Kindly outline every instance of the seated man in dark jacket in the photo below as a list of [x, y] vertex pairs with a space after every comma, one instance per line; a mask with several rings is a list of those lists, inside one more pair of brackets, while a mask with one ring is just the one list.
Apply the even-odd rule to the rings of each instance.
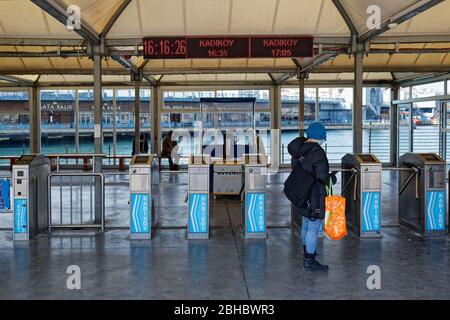
[[321, 264], [315, 260], [319, 229], [325, 216], [325, 207], [326, 187], [329, 183], [331, 178], [333, 184], [336, 183], [335, 173], [329, 174], [329, 163], [325, 151], [321, 146], [326, 140], [326, 128], [320, 123], [314, 123], [310, 125], [306, 131], [307, 138], [300, 137], [292, 141], [288, 146], [288, 150], [292, 158], [292, 167], [294, 168], [300, 160], [303, 168], [316, 178], [316, 182], [312, 185], [309, 198], [308, 205], [303, 208], [296, 208], [298, 213], [303, 216], [302, 231], [302, 241], [304, 249], [304, 270], [313, 271], [328, 271], [328, 266]]

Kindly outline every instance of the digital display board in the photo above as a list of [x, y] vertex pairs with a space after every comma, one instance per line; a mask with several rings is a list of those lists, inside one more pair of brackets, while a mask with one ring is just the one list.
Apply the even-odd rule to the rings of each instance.
[[286, 58], [313, 57], [313, 37], [280, 37], [255, 37], [251, 38], [251, 58]]
[[301, 36], [263, 36], [247, 37], [239, 36], [221, 37], [223, 36], [211, 37], [194, 36], [192, 37], [150, 37], [144, 38], [144, 58], [149, 59], [158, 59], [221, 58], [288, 58], [313, 57], [313, 38]]

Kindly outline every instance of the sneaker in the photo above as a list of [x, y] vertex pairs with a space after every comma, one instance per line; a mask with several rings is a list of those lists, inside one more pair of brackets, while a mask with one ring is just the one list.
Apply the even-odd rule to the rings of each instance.
[[304, 261], [303, 269], [306, 271], [315, 272], [328, 272], [329, 268], [327, 265], [323, 265], [321, 264], [316, 260], [315, 259], [315, 255], [313, 254], [306, 254]]

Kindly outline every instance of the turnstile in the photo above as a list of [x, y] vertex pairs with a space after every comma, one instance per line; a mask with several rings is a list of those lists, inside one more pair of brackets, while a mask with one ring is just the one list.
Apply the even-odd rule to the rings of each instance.
[[444, 160], [437, 155], [432, 153], [407, 153], [399, 158], [399, 166], [402, 168], [411, 168], [411, 171], [405, 170], [400, 171], [399, 178], [399, 223], [425, 236], [445, 236], [447, 233], [447, 222], [445, 172], [446, 165]]
[[45, 231], [48, 227], [48, 177], [50, 173], [50, 160], [46, 157], [42, 155], [22, 155], [13, 166], [13, 176], [14, 214], [13, 240], [24, 241], [30, 240], [41, 232]]
[[342, 173], [342, 194], [346, 199], [346, 218], [348, 227], [360, 237], [366, 238], [373, 237], [381, 237], [381, 197], [382, 175], [382, 165], [375, 155], [371, 154], [347, 154], [342, 159], [342, 169], [344, 169]]
[[242, 205], [242, 213], [244, 237], [247, 238], [267, 238], [266, 213], [266, 195], [267, 173], [267, 167], [264, 155], [245, 155], [245, 170], [244, 201]]
[[187, 239], [209, 239], [209, 235], [210, 191], [210, 157], [206, 155], [204, 156], [193, 156], [190, 158], [190, 162], [188, 166], [188, 188], [189, 210], [189, 214], [187, 232]]
[[159, 178], [157, 174], [158, 170], [155, 170], [156, 164], [156, 158], [152, 155], [134, 155], [129, 166], [130, 184], [130, 240], [148, 240], [152, 238], [158, 222], [157, 219], [157, 213], [155, 210], [154, 199], [156, 195], [157, 188], [154, 186]]

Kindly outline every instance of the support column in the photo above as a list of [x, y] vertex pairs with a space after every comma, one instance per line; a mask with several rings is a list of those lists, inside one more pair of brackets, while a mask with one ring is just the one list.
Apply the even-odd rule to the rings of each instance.
[[41, 151], [41, 141], [40, 118], [40, 106], [39, 91], [37, 86], [33, 86], [29, 88], [29, 94], [30, 116], [30, 153], [35, 154], [33, 153], [39, 154]]
[[117, 91], [115, 88], [113, 91], [113, 153], [114, 159], [113, 164], [115, 167], [116, 163], [117, 149], [117, 130], [116, 126], [117, 122]]
[[391, 119], [390, 126], [391, 144], [390, 149], [390, 165], [394, 167], [398, 165], [398, 131], [399, 127], [398, 126], [398, 106], [392, 102], [399, 99], [399, 87], [395, 82], [391, 88], [391, 110], [390, 115]]
[[135, 148], [134, 153], [136, 154], [140, 154], [140, 102], [140, 86], [141, 82], [138, 80], [139, 81], [135, 81], [135, 129], [134, 134]]
[[[94, 66], [94, 153], [99, 154], [103, 154], [103, 139], [102, 116], [102, 58], [98, 52], [93, 56]], [[100, 223], [102, 211], [101, 212], [102, 201], [104, 204], [104, 199], [102, 199], [101, 194], [101, 183], [99, 178], [95, 178], [95, 223]], [[102, 172], [102, 157], [96, 157], [94, 162], [95, 164], [95, 172]]]
[[270, 92], [272, 96], [270, 100], [271, 102], [271, 112], [272, 116], [271, 127], [272, 131], [270, 135], [271, 145], [270, 155], [272, 168], [278, 168], [280, 163], [284, 160], [284, 146], [281, 145], [280, 136], [281, 138], [281, 110], [282, 106], [281, 101], [281, 85], [274, 84]]
[[355, 80], [353, 93], [354, 97], [353, 102], [353, 153], [361, 153], [363, 149], [363, 137], [362, 122], [363, 86], [363, 52], [357, 52], [354, 56], [354, 82]]
[[273, 85], [272, 90], [272, 97], [271, 102], [272, 100], [272, 114], [271, 129], [281, 129], [281, 99], [281, 86], [279, 85]]
[[159, 86], [152, 86], [151, 91], [151, 119], [152, 123], [151, 130], [151, 143], [152, 153], [159, 155], [160, 153], [160, 146], [159, 142], [160, 138], [160, 111], [159, 113], [160, 107], [160, 90]]
[[319, 89], [317, 86], [315, 89], [315, 122], [320, 122], [320, 111], [319, 94]]
[[299, 77], [299, 134], [302, 138], [305, 134], [305, 84], [306, 74], [300, 72]]
[[[75, 153], [80, 153], [79, 146], [79, 136], [80, 138], [79, 129], [79, 91], [77, 90], [75, 90], [75, 94], [74, 111], [74, 115], [75, 135]], [[78, 163], [78, 158], [77, 160], [77, 165]]]

